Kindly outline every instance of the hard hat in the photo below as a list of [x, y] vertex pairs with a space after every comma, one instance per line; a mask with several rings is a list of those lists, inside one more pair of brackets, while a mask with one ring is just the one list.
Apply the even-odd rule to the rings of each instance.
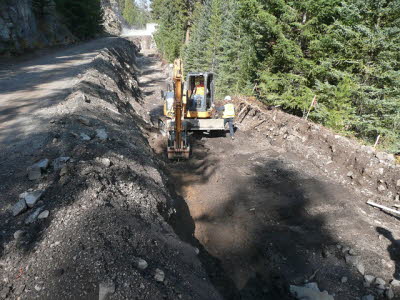
[[231, 101], [232, 100], [231, 96], [227, 96], [223, 99], [226, 101]]

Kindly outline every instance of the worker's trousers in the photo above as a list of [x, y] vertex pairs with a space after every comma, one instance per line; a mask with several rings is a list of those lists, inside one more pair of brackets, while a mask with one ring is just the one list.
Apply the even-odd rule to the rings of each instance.
[[230, 136], [233, 137], [234, 137], [234, 128], [233, 121], [234, 123], [234, 118], [225, 118], [224, 121], [224, 127], [228, 122], [229, 126]]

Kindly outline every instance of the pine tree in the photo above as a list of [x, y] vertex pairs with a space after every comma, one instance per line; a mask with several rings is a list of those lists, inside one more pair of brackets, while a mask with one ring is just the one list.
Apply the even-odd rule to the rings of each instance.
[[52, 1], [50, 0], [32, 0], [32, 7], [35, 14], [39, 19], [43, 19], [48, 13], [49, 15], [49, 9], [52, 5]]
[[79, 38], [84, 39], [92, 37], [103, 30], [102, 24], [103, 22], [103, 11], [99, 0], [56, 0], [56, 8], [64, 18], [64, 21], [73, 34]]
[[123, 12], [123, 16], [126, 21], [131, 25], [135, 25], [137, 17], [138, 17], [138, 13], [136, 5], [134, 4], [134, 0], [125, 0], [124, 8]]
[[[394, 152], [400, 151], [400, 2], [395, 0], [307, 0], [303, 1], [275, 0], [211, 0], [197, 1], [169, 0], [153, 0], [153, 11], [160, 28], [156, 36], [157, 45], [169, 61], [182, 54], [187, 71], [214, 71], [218, 77], [216, 82], [218, 95], [231, 94], [255, 94], [260, 100], [272, 105], [278, 105], [288, 112], [301, 116], [307, 112], [313, 97], [317, 96], [318, 106], [311, 110], [310, 119], [345, 133], [350, 133], [372, 143], [381, 134], [382, 146]], [[184, 45], [186, 29], [190, 31], [190, 41]]]

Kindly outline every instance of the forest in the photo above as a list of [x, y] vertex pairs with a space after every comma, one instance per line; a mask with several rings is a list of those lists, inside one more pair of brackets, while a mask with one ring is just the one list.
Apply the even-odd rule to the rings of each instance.
[[123, 17], [127, 23], [131, 26], [138, 28], [143, 28], [146, 24], [150, 22], [151, 16], [149, 11], [148, 4], [146, 0], [118, 0], [118, 4]]
[[54, 5], [63, 22], [74, 35], [80, 39], [86, 39], [91, 38], [102, 32], [103, 28], [102, 24], [103, 22], [103, 13], [100, 0], [53, 0], [32, 0], [32, 4], [33, 10], [37, 17], [40, 23], [47, 15], [52, 13], [51, 9]]
[[217, 92], [220, 98], [227, 94], [235, 96], [252, 96], [269, 105], [279, 107], [285, 111], [302, 117], [309, 113], [309, 119], [331, 128], [337, 132], [358, 138], [373, 145], [379, 136], [379, 147], [393, 153], [400, 153], [400, 0], [307, 0], [303, 1], [273, 0], [153, 0], [151, 6], [153, 18], [160, 25], [155, 37], [157, 45], [163, 56], [170, 62], [179, 57], [183, 58], [186, 71], [214, 71], [217, 77]]

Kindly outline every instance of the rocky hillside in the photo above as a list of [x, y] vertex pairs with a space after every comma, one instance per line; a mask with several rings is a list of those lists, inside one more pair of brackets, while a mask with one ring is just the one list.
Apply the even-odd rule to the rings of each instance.
[[17, 1], [9, 0], [0, 1], [0, 55], [9, 54], [18, 54], [23, 52], [27, 49], [39, 48], [56, 45], [68, 44], [74, 42], [76, 39], [60, 21], [55, 10], [55, 6], [51, 5], [47, 10], [43, 17], [39, 18], [34, 12], [31, 0], [21, 0]]
[[[78, 40], [68, 29], [64, 24], [57, 12], [53, 1], [45, 8], [43, 12], [39, 13], [34, 9], [34, 5], [32, 0], [22, 0], [18, 1], [8, 0], [0, 1], [0, 55], [11, 55], [20, 54], [29, 49], [35, 49], [58, 45], [63, 45], [70, 44]], [[112, 35], [117, 35], [121, 34], [123, 23], [123, 19], [119, 11], [118, 3], [114, 0], [102, 0], [101, 2], [104, 12], [104, 31]]]
[[120, 35], [122, 32], [122, 28], [126, 25], [124, 20], [121, 14], [120, 9], [116, 0], [102, 0], [102, 2], [101, 2], [104, 12], [104, 30], [108, 33], [114, 35]]

